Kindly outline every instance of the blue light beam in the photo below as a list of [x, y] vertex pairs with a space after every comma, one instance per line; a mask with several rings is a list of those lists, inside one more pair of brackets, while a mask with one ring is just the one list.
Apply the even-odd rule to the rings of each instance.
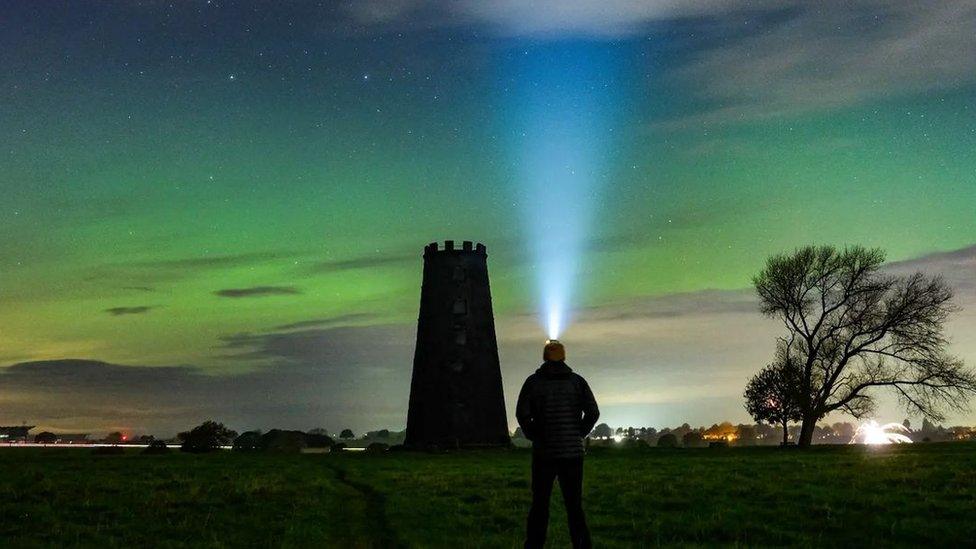
[[515, 152], [522, 218], [535, 274], [540, 319], [549, 338], [558, 338], [572, 321], [572, 308], [578, 298], [586, 244], [591, 238], [596, 208], [606, 184], [606, 154], [612, 142], [612, 119], [617, 99], [613, 78], [617, 64], [611, 47], [585, 42], [557, 42], [522, 49], [512, 55], [516, 82], [512, 125], [516, 128]]

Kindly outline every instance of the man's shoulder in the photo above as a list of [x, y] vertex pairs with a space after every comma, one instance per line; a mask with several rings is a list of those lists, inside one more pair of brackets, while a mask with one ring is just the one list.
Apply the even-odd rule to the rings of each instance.
[[586, 385], [587, 384], [586, 380], [583, 376], [578, 373], [574, 371], [572, 374], [573, 380], [584, 385]]
[[535, 382], [540, 378], [540, 374], [538, 372], [534, 372], [529, 375], [526, 378], [523, 384], [524, 385], [529, 385]]

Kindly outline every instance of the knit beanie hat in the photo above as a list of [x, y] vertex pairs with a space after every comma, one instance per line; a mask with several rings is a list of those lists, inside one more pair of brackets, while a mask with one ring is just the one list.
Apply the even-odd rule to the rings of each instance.
[[565, 360], [565, 349], [562, 343], [554, 339], [552, 340], [547, 340], [544, 350], [543, 357], [545, 361], [560, 362]]

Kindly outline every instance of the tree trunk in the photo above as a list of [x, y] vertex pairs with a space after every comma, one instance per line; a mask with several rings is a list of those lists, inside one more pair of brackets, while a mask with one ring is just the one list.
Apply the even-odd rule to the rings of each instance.
[[782, 446], [785, 447], [788, 445], [789, 436], [788, 429], [788, 422], [784, 420], [783, 425], [783, 437]]
[[805, 416], [802, 421], [801, 429], [799, 439], [797, 443], [799, 447], [806, 448], [812, 444], [812, 439], [817, 419], [811, 416]]

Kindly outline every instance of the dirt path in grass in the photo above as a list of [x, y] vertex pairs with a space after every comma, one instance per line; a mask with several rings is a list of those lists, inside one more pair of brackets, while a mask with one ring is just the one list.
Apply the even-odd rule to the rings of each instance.
[[385, 496], [368, 484], [350, 479], [345, 468], [329, 463], [329, 467], [334, 471], [336, 480], [361, 493], [366, 504], [366, 516], [364, 520], [370, 537], [365, 541], [367, 547], [388, 548], [404, 548], [408, 546], [398, 539], [396, 533], [390, 525], [387, 519], [385, 507]]

